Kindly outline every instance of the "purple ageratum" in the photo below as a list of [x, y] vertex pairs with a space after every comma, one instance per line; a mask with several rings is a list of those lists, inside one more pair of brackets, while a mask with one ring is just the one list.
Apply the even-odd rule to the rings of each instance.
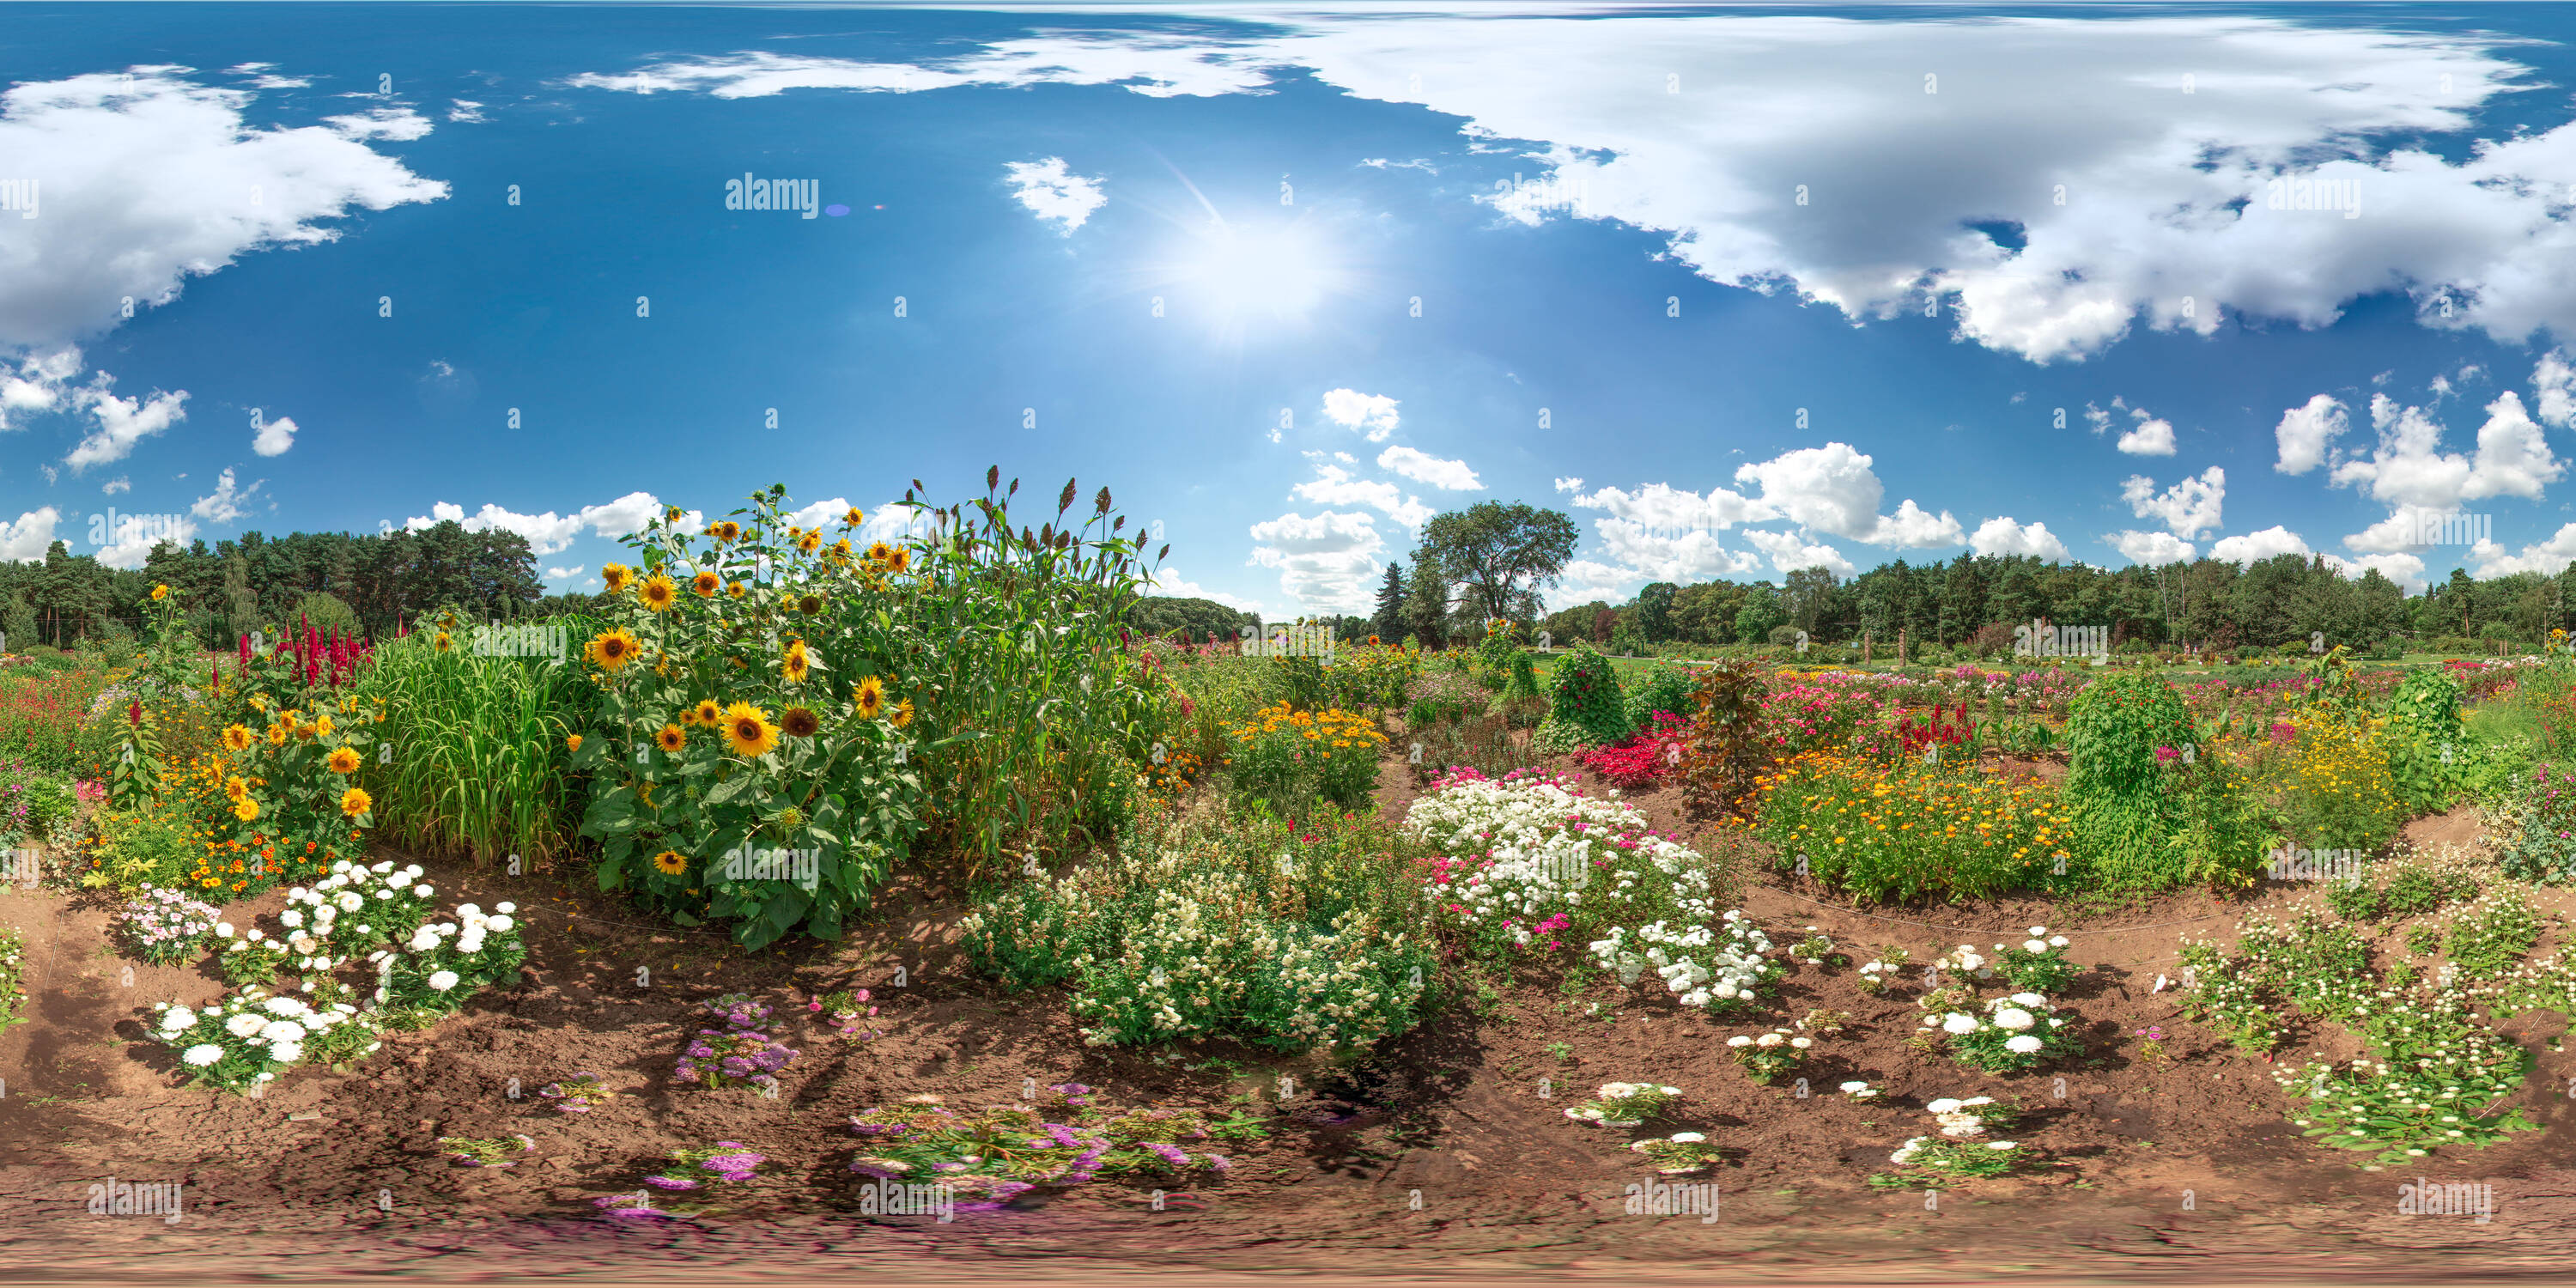
[[690, 1179], [656, 1175], [645, 1178], [645, 1182], [660, 1188], [674, 1190], [693, 1190], [700, 1187], [700, 1182]]
[[1175, 1167], [1187, 1167], [1190, 1162], [1189, 1156], [1177, 1147], [1161, 1142], [1144, 1142], [1145, 1149]]
[[699, 1165], [706, 1169], [726, 1174], [726, 1180], [746, 1179], [757, 1166], [766, 1161], [766, 1156], [755, 1152], [745, 1151], [711, 1157]]

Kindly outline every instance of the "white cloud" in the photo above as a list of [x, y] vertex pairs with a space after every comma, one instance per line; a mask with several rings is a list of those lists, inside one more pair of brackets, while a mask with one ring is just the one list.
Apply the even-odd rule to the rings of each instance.
[[1757, 503], [1747, 509], [1746, 521], [1782, 516], [1808, 528], [1870, 544], [1914, 547], [1962, 544], [1965, 532], [1948, 512], [1933, 516], [1906, 500], [1893, 517], [1876, 514], [1885, 489], [1871, 467], [1874, 459], [1840, 442], [1828, 442], [1824, 447], [1792, 450], [1766, 462], [1748, 463], [1736, 470], [1736, 482], [1753, 482], [1761, 488]]
[[1912, 548], [1951, 546], [1965, 543], [1966, 534], [1959, 522], [1947, 510], [1935, 516], [1920, 509], [1913, 500], [1901, 501], [1895, 514], [1880, 517], [1870, 534], [1859, 538], [1871, 544]]
[[447, 118], [452, 123], [482, 123], [488, 119], [482, 110], [484, 105], [480, 103], [458, 99], [454, 99]]
[[2330, 395], [2319, 393], [2304, 405], [2286, 410], [2275, 430], [2278, 449], [2277, 472], [2294, 475], [2303, 474], [2324, 462], [2328, 446], [2349, 429], [2346, 405]]
[[1384, 512], [1409, 529], [1419, 529], [1435, 512], [1412, 496], [1401, 495], [1397, 486], [1387, 482], [1354, 479], [1347, 470], [1335, 464], [1318, 462], [1316, 467], [1319, 478], [1293, 486], [1292, 492], [1300, 498], [1326, 505], [1366, 505]]
[[157, 522], [120, 523], [113, 534], [115, 540], [96, 551], [96, 557], [103, 566], [127, 570], [140, 569], [146, 562], [151, 551], [165, 541], [184, 548], [195, 538], [198, 530], [194, 519], [163, 517]]
[[121, 476], [103, 484], [101, 490], [103, 494], [111, 496], [131, 492], [130, 478]]
[[582, 577], [586, 570], [585, 564], [569, 567], [547, 567], [544, 572], [545, 579], [549, 581], [563, 581]]
[[1776, 569], [1784, 574], [1806, 568], [1823, 567], [1840, 576], [1850, 576], [1857, 570], [1851, 561], [1833, 548], [1811, 541], [1796, 533], [1749, 529], [1744, 534], [1747, 540], [1768, 555]]
[[2137, 423], [2116, 442], [2116, 450], [2125, 454], [2147, 456], [2171, 456], [2176, 454], [2176, 442], [2172, 425], [2166, 420], [2151, 417], [2144, 409], [2133, 409], [2131, 415]]
[[2399, 505], [2393, 509], [2390, 517], [2372, 525], [2362, 532], [2345, 536], [2344, 543], [2347, 548], [2366, 553], [2393, 553], [2426, 549], [2432, 544], [2426, 534], [2440, 535], [2446, 517], [2466, 519], [2455, 510], [2439, 510], [2413, 505]]
[[235, 472], [227, 467], [220, 474], [215, 492], [208, 496], [197, 499], [191, 508], [191, 513], [197, 518], [215, 524], [230, 524], [238, 521], [247, 514], [241, 505], [259, 491], [263, 482], [254, 482], [249, 488], [237, 491]]
[[1762, 502], [1725, 488], [1714, 489], [1705, 497], [1661, 483], [1649, 483], [1633, 494], [1614, 487], [1604, 487], [1588, 495], [1579, 492], [1581, 479], [1558, 479], [1559, 490], [1574, 491], [1570, 504], [1578, 508], [1602, 509], [1623, 520], [1655, 530], [1725, 529], [1741, 523], [1756, 522], [1778, 517], [1777, 513]]
[[2123, 556], [2140, 565], [2156, 566], [2193, 560], [2197, 547], [2166, 532], [2125, 530], [2105, 537]]
[[118, 398], [109, 391], [114, 378], [103, 371], [96, 374], [91, 384], [74, 392], [74, 404], [90, 412], [97, 425], [63, 461], [76, 475], [91, 465], [112, 463], [126, 458], [141, 439], [158, 434], [185, 417], [183, 404], [189, 396], [185, 390], [171, 393], [156, 389], [146, 398]]
[[40, 177], [43, 217], [13, 226], [0, 243], [0, 353], [57, 348], [117, 326], [126, 296], [146, 306], [175, 299], [186, 278], [215, 272], [246, 251], [331, 242], [340, 232], [317, 225], [360, 207], [373, 210], [443, 198], [449, 191], [331, 126], [259, 128], [243, 118], [251, 93], [196, 84], [164, 66], [17, 84], [0, 95], [0, 148], [11, 174]]
[[427, 118], [406, 107], [378, 107], [362, 115], [343, 115], [324, 118], [324, 124], [345, 139], [358, 142], [374, 139], [409, 141], [424, 137], [435, 128]]
[[2005, 515], [1985, 520], [1967, 542], [1977, 554], [2031, 556], [2053, 562], [2067, 562], [2071, 556], [2063, 541], [2048, 530], [2044, 522], [2034, 522], [2026, 526]]
[[[2088, 402], [2082, 416], [2090, 424], [2093, 434], [2100, 435], [2107, 432], [2114, 419], [2111, 411]], [[2115, 405], [2120, 405], [2120, 399], [2114, 398]]]
[[2123, 483], [2123, 497], [2137, 517], [2157, 519], [2167, 524], [2175, 536], [2189, 540], [2220, 526], [2224, 494], [2224, 473], [2222, 467], [2212, 466], [2196, 478], [2186, 477], [2161, 494], [2156, 493], [2153, 481], [2145, 476], [2131, 476]]
[[1249, 527], [1254, 542], [1250, 563], [1280, 571], [1283, 590], [1307, 612], [1365, 613], [1373, 610], [1375, 582], [1381, 566], [1376, 556], [1385, 545], [1370, 516], [1362, 513], [1325, 511], [1311, 518], [1292, 512]]
[[2560, 429], [2576, 427], [2576, 368], [2571, 368], [2563, 349], [2553, 349], [2540, 357], [2533, 379], [2537, 392], [2536, 416], [2543, 424]]
[[1567, 562], [1556, 585], [1543, 599], [1552, 611], [1597, 599], [1608, 600], [1624, 599], [1649, 580], [1670, 580], [1631, 568], [1608, 565], [1593, 560], [1578, 559]]
[[1623, 564], [1639, 570], [1637, 580], [1660, 580], [1684, 583], [1737, 576], [1755, 571], [1762, 563], [1755, 554], [1724, 549], [1713, 534], [1701, 528], [1674, 533], [1613, 516], [1596, 519], [1593, 526], [1611, 555]]
[[0, 562], [34, 562], [42, 560], [55, 537], [55, 529], [61, 520], [61, 514], [55, 508], [48, 506], [21, 515], [14, 523], [0, 523]]
[[1012, 162], [1005, 167], [1017, 200], [1043, 221], [1055, 223], [1060, 233], [1068, 236], [1106, 202], [1100, 179], [1073, 174], [1061, 157], [1050, 157], [1034, 162]]
[[20, 361], [12, 374], [5, 363], [0, 363], [0, 432], [26, 428], [26, 413], [49, 413], [61, 408], [76, 394], [69, 383], [85, 366], [79, 348], [66, 346], [48, 352], [29, 355]]
[[1398, 400], [1381, 395], [1364, 394], [1349, 388], [1338, 388], [1325, 393], [1322, 413], [1328, 421], [1341, 427], [1362, 431], [1370, 442], [1384, 441], [1399, 424]]
[[2367, 496], [2394, 505], [2412, 505], [2439, 510], [2455, 508], [2464, 501], [2509, 494], [2539, 500], [2545, 484], [2556, 481], [2565, 469], [2549, 450], [2544, 431], [2525, 414], [2517, 394], [2507, 389], [2485, 407], [2490, 417], [2479, 431], [2475, 457], [2440, 451], [2444, 428], [2422, 408], [2402, 406], [2384, 394], [2374, 395], [2370, 411], [2380, 439], [2372, 455], [2339, 462], [2328, 476], [2334, 485], [2362, 485]]
[[1258, 601], [1205, 587], [1184, 578], [1176, 565], [1164, 565], [1149, 578], [1152, 593], [1162, 596], [1205, 599], [1242, 612], [1250, 612], [1261, 616], [1267, 622], [1273, 615]]
[[1451, 460], [1434, 457], [1407, 446], [1392, 446], [1377, 456], [1378, 467], [1445, 490], [1458, 491], [1482, 490], [1482, 485], [1476, 473], [1462, 460]]
[[280, 416], [274, 419], [265, 420], [256, 433], [252, 447], [255, 454], [265, 457], [280, 456], [292, 447], [299, 428], [291, 417]]
[[2519, 553], [2508, 553], [2505, 547], [2490, 539], [2477, 542], [2471, 549], [2472, 575], [2482, 580], [2524, 572], [2536, 572], [2554, 577], [2576, 561], [2576, 523], [2568, 523], [2544, 541], [2524, 546]]
[[1553, 480], [1554, 490], [1564, 492], [1579, 492], [1583, 480], [1578, 477], [1558, 477]]
[[2347, 559], [2332, 555], [2325, 556], [2326, 562], [2344, 576], [2357, 579], [2367, 571], [2375, 570], [2396, 583], [2409, 595], [2420, 593], [2427, 584], [2424, 561], [2414, 554], [2400, 553], [2371, 554], [2358, 559]]
[[[552, 511], [532, 515], [513, 512], [489, 503], [470, 517], [458, 504], [435, 502], [430, 515], [407, 518], [402, 526], [410, 532], [424, 531], [443, 521], [455, 521], [470, 531], [501, 530], [516, 533], [529, 541], [532, 553], [542, 557], [565, 551], [586, 528], [601, 538], [615, 539], [640, 530], [664, 511], [662, 503], [648, 493], [637, 491], [603, 505], [586, 507], [570, 516], [560, 516]], [[682, 527], [693, 531], [702, 516], [694, 512], [683, 516]]]
[[764, 97], [795, 89], [835, 89], [874, 92], [912, 92], [972, 85], [1013, 86], [1044, 84], [1115, 85], [1148, 97], [1203, 96], [1260, 91], [1271, 83], [1264, 67], [1276, 59], [1263, 50], [1156, 36], [1110, 37], [1066, 35], [994, 42], [975, 53], [920, 65], [750, 52], [653, 64], [628, 75], [582, 74], [568, 80], [575, 87], [646, 93], [695, 90], [720, 98]]
[[2304, 556], [2313, 553], [2303, 540], [2279, 524], [2269, 528], [2248, 534], [2219, 539], [2211, 545], [2209, 556], [2214, 559], [2249, 564], [2287, 552]]

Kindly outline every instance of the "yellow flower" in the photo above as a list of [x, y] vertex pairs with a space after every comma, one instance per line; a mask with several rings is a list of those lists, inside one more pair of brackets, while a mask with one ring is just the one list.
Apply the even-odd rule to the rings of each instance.
[[577, 753], [585, 740], [581, 734], [571, 734], [566, 739], [568, 752]]
[[169, 592], [169, 587], [165, 584], [157, 584], [149, 596], [152, 600], [157, 602], [165, 599]]
[[858, 527], [864, 522], [864, 513], [859, 507], [852, 507], [845, 513], [843, 521], [845, 526], [852, 527]]
[[687, 859], [674, 851], [666, 850], [656, 855], [653, 861], [657, 870], [668, 876], [678, 876], [686, 872], [688, 865]]
[[326, 760], [326, 767], [333, 773], [345, 775], [355, 773], [362, 762], [359, 754], [352, 748], [344, 746], [333, 751]]
[[223, 734], [223, 745], [229, 750], [237, 752], [245, 750], [250, 746], [253, 736], [250, 730], [239, 724], [234, 724], [227, 727]]
[[912, 702], [907, 698], [897, 706], [891, 718], [892, 725], [897, 728], [906, 727], [912, 721], [914, 713]]
[[639, 596], [646, 609], [657, 613], [668, 610], [676, 602], [676, 587], [669, 577], [657, 572], [642, 585]]
[[802, 684], [807, 678], [811, 662], [806, 646], [802, 640], [791, 640], [788, 645], [782, 663], [782, 675], [788, 683]]
[[708, 532], [718, 543], [729, 543], [740, 538], [741, 530], [738, 524], [728, 520], [715, 523], [709, 527]]
[[272, 746], [281, 747], [285, 745], [290, 735], [288, 726], [284, 724], [272, 724], [267, 731], [267, 739]]
[[821, 544], [821, 535], [817, 532], [807, 531], [798, 536], [795, 544], [801, 553], [812, 554]]
[[746, 587], [739, 581], [727, 582], [725, 593], [730, 597], [738, 600], [744, 598], [747, 592]]
[[691, 591], [702, 598], [711, 598], [721, 586], [721, 578], [713, 571], [700, 571], [691, 578]]
[[436, 651], [443, 652], [451, 651], [453, 647], [453, 642], [449, 632], [441, 631], [436, 634], [432, 645]]
[[254, 821], [260, 814], [260, 806], [256, 800], [245, 795], [235, 801], [232, 812], [236, 818], [244, 822]]
[[867, 548], [866, 557], [870, 563], [879, 567], [888, 566], [892, 560], [892, 548], [882, 541], [875, 541]]
[[766, 712], [758, 707], [746, 702], [734, 702], [723, 713], [724, 733], [730, 747], [738, 756], [755, 757], [766, 754], [776, 747], [777, 733]]
[[640, 648], [640, 642], [629, 632], [622, 628], [616, 628], [598, 635], [588, 646], [586, 652], [592, 662], [612, 672], [618, 671], [634, 659]]
[[684, 716], [689, 722], [710, 728], [716, 728], [721, 723], [721, 708], [713, 699], [707, 699], [700, 702]]
[[632, 570], [623, 564], [615, 563], [604, 563], [601, 569], [601, 574], [609, 593], [618, 593], [623, 591], [632, 580]]
[[883, 682], [876, 676], [872, 675], [863, 679], [855, 688], [854, 695], [858, 715], [863, 719], [875, 719], [885, 710], [886, 698]]
[[676, 724], [666, 723], [656, 735], [656, 742], [665, 753], [677, 755], [685, 749], [686, 741], [685, 732]]
[[340, 807], [344, 816], [354, 818], [368, 814], [372, 808], [372, 799], [363, 789], [352, 787], [342, 794]]
[[227, 798], [237, 803], [246, 797], [248, 789], [247, 784], [244, 779], [236, 776], [228, 779], [225, 785], [225, 790]]
[[311, 726], [314, 736], [328, 736], [335, 731], [335, 724], [330, 714], [324, 711]]

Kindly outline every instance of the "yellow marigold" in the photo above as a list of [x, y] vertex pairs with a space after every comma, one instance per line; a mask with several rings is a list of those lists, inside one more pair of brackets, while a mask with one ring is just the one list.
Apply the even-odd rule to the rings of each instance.
[[566, 741], [568, 752], [577, 753], [584, 742], [584, 736], [576, 733], [568, 736]]

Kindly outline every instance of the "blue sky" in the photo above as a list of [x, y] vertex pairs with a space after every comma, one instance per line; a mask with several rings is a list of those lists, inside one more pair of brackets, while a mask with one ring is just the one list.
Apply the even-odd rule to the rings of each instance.
[[[528, 534], [553, 589], [591, 588], [617, 537], [661, 503], [716, 514], [774, 480], [817, 509], [886, 509], [914, 477], [958, 500], [996, 463], [1044, 493], [1076, 475], [1173, 543], [1165, 586], [1278, 615], [1358, 609], [1428, 514], [1492, 498], [1565, 508], [1585, 534], [1557, 603], [1676, 582], [1999, 551], [2120, 564], [2310, 551], [2402, 580], [2563, 567], [2576, 557], [2576, 381], [2559, 346], [2576, 322], [2576, 151], [2568, 16], [2550, 6], [1740, 10], [1610, 6], [831, 9], [8, 5], [0, 25], [0, 558], [39, 558], [50, 539], [134, 565], [142, 546], [89, 541], [93, 514], [155, 515], [211, 542], [252, 530], [378, 530], [455, 516]], [[727, 181], [810, 182], [816, 211], [727, 209]], [[2459, 511], [2491, 522], [2483, 543], [2426, 546], [2417, 519]]]

